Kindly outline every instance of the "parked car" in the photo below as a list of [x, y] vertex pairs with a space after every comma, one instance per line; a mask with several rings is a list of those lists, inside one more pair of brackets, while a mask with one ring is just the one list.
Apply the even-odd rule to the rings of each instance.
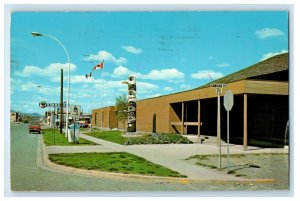
[[40, 135], [41, 131], [41, 126], [40, 122], [30, 122], [28, 125], [28, 127], [29, 133], [34, 132], [38, 132]]
[[80, 128], [88, 128], [89, 126], [89, 121], [80, 121], [78, 122], [80, 126]]

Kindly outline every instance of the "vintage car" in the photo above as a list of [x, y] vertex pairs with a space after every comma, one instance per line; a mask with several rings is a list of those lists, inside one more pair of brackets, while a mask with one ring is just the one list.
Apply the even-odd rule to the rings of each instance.
[[40, 122], [32, 121], [34, 122], [30, 122], [28, 125], [28, 127], [29, 133], [34, 132], [36, 132], [40, 134], [41, 132], [41, 126]]

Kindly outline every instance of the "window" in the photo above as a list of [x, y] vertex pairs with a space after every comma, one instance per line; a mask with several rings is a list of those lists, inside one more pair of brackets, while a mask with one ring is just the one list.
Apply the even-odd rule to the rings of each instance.
[[95, 126], [97, 123], [97, 113], [95, 113]]

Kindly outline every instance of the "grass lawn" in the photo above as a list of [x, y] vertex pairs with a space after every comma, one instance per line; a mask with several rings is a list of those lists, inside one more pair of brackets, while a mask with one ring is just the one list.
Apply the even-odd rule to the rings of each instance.
[[122, 134], [124, 134], [120, 131], [104, 131], [94, 130], [91, 132], [85, 132], [85, 134], [94, 137], [105, 140], [123, 145], [144, 144], [188, 144], [192, 143], [189, 139], [179, 134], [157, 134], [156, 137], [152, 137], [152, 135], [150, 134], [142, 136], [123, 137]]
[[115, 153], [86, 153], [64, 154], [50, 154], [49, 159], [53, 162], [62, 165], [78, 168], [92, 170], [98, 170], [102, 171], [128, 174], [151, 175], [157, 176], [178, 177], [187, 177], [167, 168], [152, 163], [142, 158], [129, 153], [121, 152], [117, 152]]
[[122, 132], [120, 131], [107, 131], [93, 130], [92, 132], [88, 132], [84, 133], [84, 134], [101, 139], [116, 143], [124, 145], [123, 144], [125, 143], [126, 139], [126, 138], [122, 136]]
[[[67, 145], [65, 146], [72, 145], [96, 145], [95, 143], [88, 141], [82, 138], [79, 138], [79, 140], [78, 144], [70, 143], [68, 142], [67, 138], [66, 138], [64, 133], [62, 134], [61, 135], [57, 129], [43, 129], [43, 139], [46, 146], [57, 145]], [[54, 142], [55, 140], [55, 144]]]

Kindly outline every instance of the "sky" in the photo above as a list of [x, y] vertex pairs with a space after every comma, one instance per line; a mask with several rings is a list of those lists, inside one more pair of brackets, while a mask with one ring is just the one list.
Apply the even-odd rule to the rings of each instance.
[[[92, 108], [114, 105], [116, 97], [127, 93], [127, 85], [121, 84], [131, 75], [135, 75], [137, 79], [137, 99], [139, 100], [193, 89], [247, 67], [278, 54], [288, 52], [288, 25], [289, 21], [288, 12], [281, 11], [170, 11], [168, 12], [15, 12], [11, 14], [10, 37], [10, 97], [11, 110], [28, 113], [38, 113], [43, 114], [45, 110], [38, 107], [38, 102], [58, 103], [60, 99], [60, 69], [64, 69], [64, 101], [67, 101], [68, 71], [68, 64], [67, 55], [62, 46], [54, 39], [46, 36], [38, 37], [32, 37], [31, 32], [38, 32], [57, 38], [67, 50], [70, 60], [70, 105], [80, 105], [85, 114], [89, 114]], [[85, 75], [91, 72], [93, 67], [104, 60], [104, 70], [93, 70], [93, 79], [87, 79]]]

